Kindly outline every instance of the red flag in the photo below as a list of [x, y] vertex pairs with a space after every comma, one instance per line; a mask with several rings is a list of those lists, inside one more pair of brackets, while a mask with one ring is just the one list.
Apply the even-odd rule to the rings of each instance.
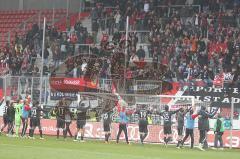
[[221, 86], [222, 88], [224, 80], [224, 76], [222, 72], [221, 74], [219, 74], [214, 77], [213, 84], [215, 86]]
[[141, 60], [139, 61], [133, 61], [133, 62], [139, 69], [143, 69], [145, 67], [146, 63], [145, 61]]

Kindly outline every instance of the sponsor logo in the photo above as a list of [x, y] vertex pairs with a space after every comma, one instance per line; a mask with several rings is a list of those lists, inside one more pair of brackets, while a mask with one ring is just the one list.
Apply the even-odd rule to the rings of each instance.
[[63, 81], [64, 84], [73, 85], [80, 85], [80, 81], [79, 80], [69, 79], [64, 79], [64, 83]]

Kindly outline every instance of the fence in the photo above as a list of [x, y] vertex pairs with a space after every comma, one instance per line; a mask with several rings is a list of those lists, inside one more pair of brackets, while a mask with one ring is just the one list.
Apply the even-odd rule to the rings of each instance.
[[[40, 88], [40, 82], [41, 78], [40, 77], [26, 76], [4, 76], [6, 77], [1, 77], [2, 85], [2, 94], [8, 98], [11, 99], [15, 100], [19, 98], [20, 96], [24, 98], [25, 97], [29, 95], [31, 96], [33, 100], [39, 100], [40, 98], [40, 90], [42, 91], [42, 95], [41, 99], [42, 103], [47, 104], [45, 105], [50, 105], [55, 103], [55, 100], [60, 100], [62, 95], [62, 97], [66, 96], [73, 97], [75, 98], [72, 100], [77, 100], [76, 93], [69, 90], [68, 93], [64, 94], [56, 94], [60, 92], [60, 91], [64, 86], [64, 84], [63, 84], [56, 88], [60, 90], [51, 89], [51, 85], [52, 79], [53, 78], [45, 77], [42, 78], [43, 82], [42, 88]], [[161, 85], [161, 81], [156, 81], [136, 80], [128, 80], [127, 83], [128, 81], [127, 93], [146, 94], [156, 94], [156, 92], [161, 92], [162, 87]], [[99, 79], [95, 88], [96, 88], [94, 92], [99, 93], [103, 92], [107, 92], [111, 93], [115, 88], [117, 91], [122, 90], [122, 81], [118, 80], [106, 79]], [[76, 78], [64, 78], [70, 80], [69, 82], [71, 83], [71, 81], [78, 79]], [[79, 85], [75, 86], [78, 87]]]
[[[30, 94], [33, 100], [40, 100], [40, 89], [42, 91], [42, 95], [41, 99], [42, 103], [49, 105], [54, 104], [56, 100], [60, 99], [65, 96], [57, 93], [60, 92], [67, 92], [66, 96], [73, 96], [77, 101], [76, 91], [85, 92], [92, 91], [90, 92], [101, 93], [106, 92], [111, 93], [114, 89], [118, 92], [124, 92], [128, 94], [146, 94], [153, 95], [160, 94], [163, 92], [167, 92], [172, 94], [185, 95], [194, 95], [197, 99], [201, 101], [208, 102], [213, 101], [212, 106], [222, 106], [225, 116], [229, 116], [230, 113], [228, 108], [231, 106], [232, 101], [227, 98], [232, 97], [237, 111], [239, 109], [239, 105], [240, 99], [238, 95], [239, 89], [238, 85], [235, 85], [229, 88], [229, 93], [226, 97], [226, 88], [215, 88], [210, 86], [197, 83], [193, 83], [190, 85], [186, 85], [182, 88], [181, 86], [182, 84], [178, 82], [167, 82], [171, 85], [170, 89], [166, 87], [166, 83], [164, 81], [146, 80], [138, 80], [130, 79], [126, 80], [126, 86], [124, 90], [123, 85], [123, 81], [119, 79], [108, 79], [98, 78], [98, 80], [94, 82], [88, 82], [87, 86], [84, 78], [77, 78], [57, 77], [55, 78], [43, 77], [43, 85], [41, 89], [40, 88], [40, 77], [26, 76], [7, 76], [1, 77], [2, 89], [2, 94], [7, 97], [11, 99], [18, 99], [19, 96], [25, 97]], [[53, 81], [62, 84], [58, 85], [52, 85]], [[83, 86], [83, 87], [92, 88], [90, 89], [79, 89]]]
[[6, 76], [1, 78], [3, 83], [3, 92], [4, 96], [13, 100], [15, 100], [19, 98], [20, 97], [24, 98], [30, 95], [33, 100], [39, 100], [40, 98], [40, 90], [42, 91], [42, 102], [47, 103], [48, 98], [49, 88], [48, 78], [44, 77], [43, 80], [43, 87], [44, 88], [40, 89], [40, 81], [41, 79], [39, 77], [35, 77], [17, 76]]

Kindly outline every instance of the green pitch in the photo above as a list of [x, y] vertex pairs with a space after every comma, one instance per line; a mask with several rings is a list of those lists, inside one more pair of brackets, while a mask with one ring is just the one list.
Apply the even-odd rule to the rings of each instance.
[[56, 140], [56, 137], [48, 137], [44, 140], [35, 139], [35, 140], [15, 138], [9, 138], [4, 136], [0, 136], [0, 159], [69, 159], [122, 159], [239, 159], [240, 154], [240, 150], [227, 150], [221, 151], [213, 150], [209, 150], [202, 152], [197, 149], [190, 150], [187, 146], [183, 149], [177, 149], [173, 146], [166, 147], [162, 145], [144, 145], [136, 144], [126, 145], [125, 143], [117, 144], [113, 142], [109, 144], [105, 144], [101, 141], [87, 141], [84, 143], [77, 142], [73, 142], [71, 139], [67, 139], [67, 141], [63, 141], [63, 139]]

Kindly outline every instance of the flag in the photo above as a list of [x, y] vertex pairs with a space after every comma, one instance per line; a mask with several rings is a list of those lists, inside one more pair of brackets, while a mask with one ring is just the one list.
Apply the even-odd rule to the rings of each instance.
[[224, 79], [224, 75], [222, 72], [221, 74], [215, 75], [213, 82], [213, 86], [216, 86], [214, 87], [218, 86], [219, 88], [219, 86], [222, 87], [223, 87]]
[[224, 80], [224, 82], [229, 83], [233, 81], [234, 76], [235, 75], [230, 72], [227, 73], [225, 73], [223, 74]]
[[143, 69], [146, 65], [147, 63], [143, 60], [139, 60], [141, 61], [133, 61], [133, 62], [139, 69]]
[[112, 82], [112, 93], [117, 96], [118, 101], [116, 103], [116, 107], [118, 112], [122, 111], [121, 110], [121, 107], [125, 106], [126, 107], [128, 105], [126, 101], [118, 94], [116, 88], [114, 84], [114, 82]]

